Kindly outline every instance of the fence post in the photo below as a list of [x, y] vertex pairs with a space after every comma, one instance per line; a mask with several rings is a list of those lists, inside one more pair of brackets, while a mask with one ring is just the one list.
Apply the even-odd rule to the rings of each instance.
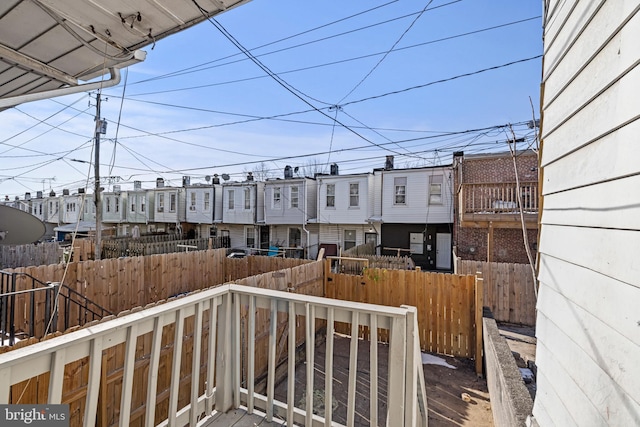
[[475, 360], [476, 373], [478, 377], [482, 377], [483, 369], [483, 359], [482, 355], [483, 345], [482, 319], [483, 309], [483, 282], [482, 273], [478, 272], [476, 275], [475, 284], [475, 321], [476, 337]]
[[[51, 319], [50, 323], [51, 327], [49, 332], [55, 332], [58, 330], [57, 326], [58, 318], [59, 306], [58, 302], [59, 290], [61, 284], [59, 282], [55, 282], [50, 284], [52, 287], [52, 296], [53, 294], [52, 303], [52, 308]], [[49, 322], [49, 320], [46, 321]]]

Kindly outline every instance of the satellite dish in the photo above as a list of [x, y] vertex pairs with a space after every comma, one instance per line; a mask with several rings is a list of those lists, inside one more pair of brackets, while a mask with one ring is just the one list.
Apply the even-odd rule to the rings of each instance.
[[230, 177], [229, 175], [225, 173], [226, 174], [222, 174], [221, 176], [223, 179], [223, 180], [227, 181], [231, 178]]
[[210, 175], [206, 175], [205, 177], [205, 181], [208, 182], [212, 181], [211, 180], [211, 176]]
[[46, 230], [44, 223], [34, 216], [29, 213], [4, 205], [0, 205], [0, 245], [19, 245], [33, 243], [42, 237]]

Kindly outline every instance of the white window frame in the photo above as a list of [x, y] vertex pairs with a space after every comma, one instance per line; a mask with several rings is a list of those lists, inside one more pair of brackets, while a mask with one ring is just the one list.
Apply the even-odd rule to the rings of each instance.
[[[289, 247], [298, 247], [302, 245], [302, 232], [301, 228], [297, 227], [289, 227], [287, 235], [287, 239]], [[299, 237], [299, 241], [296, 245], [296, 241], [292, 241], [292, 237], [291, 235], [292, 231], [297, 231], [298, 239]]]
[[229, 189], [227, 193], [228, 195], [228, 201], [227, 206], [228, 210], [234, 210], [235, 208], [235, 190], [233, 189]]
[[132, 213], [135, 212], [136, 203], [137, 199], [137, 196], [135, 195], [130, 195], [130, 209]]
[[[357, 246], [357, 230], [353, 229], [347, 229], [343, 230], [343, 250], [347, 250], [356, 246]], [[353, 235], [348, 238], [347, 240], [348, 234]]]
[[[359, 189], [360, 185], [356, 182], [351, 182], [353, 183], [349, 183], [349, 208], [359, 208]], [[352, 190], [356, 190], [355, 192]]]
[[[248, 226], [246, 227], [245, 228], [245, 244], [247, 248], [256, 248], [256, 230], [254, 226]], [[251, 241], [253, 243], [250, 243], [250, 239]]]
[[326, 207], [329, 208], [335, 208], [335, 184], [327, 184], [326, 187]]
[[429, 205], [443, 205], [442, 189], [443, 179], [443, 175], [431, 175], [429, 178]]
[[295, 185], [297, 186], [291, 186], [290, 189], [290, 198], [289, 196], [290, 204], [290, 208], [298, 208], [299, 206], [299, 195], [300, 191], [299, 186]]
[[157, 205], [156, 203], [157, 208], [157, 212], [164, 212], [164, 193], [158, 193], [157, 196]]
[[205, 213], [210, 211], [210, 203], [211, 195], [209, 192], [205, 192], [204, 195], [204, 199], [203, 204]]
[[245, 187], [243, 192], [244, 202], [244, 209], [246, 210], [250, 210], [251, 208], [251, 188], [247, 187]]
[[170, 202], [169, 211], [169, 212], [173, 213], [176, 212], [177, 204], [177, 193], [175, 192], [171, 192], [169, 195]]
[[275, 209], [281, 209], [282, 205], [282, 191], [281, 187], [277, 186], [279, 187], [273, 187], [272, 198], [272, 208]]
[[407, 187], [407, 177], [394, 177], [394, 200], [393, 205], [406, 205]]
[[190, 208], [188, 208], [192, 211], [195, 211], [196, 209], [197, 196], [195, 191], [192, 191], [190, 194]]

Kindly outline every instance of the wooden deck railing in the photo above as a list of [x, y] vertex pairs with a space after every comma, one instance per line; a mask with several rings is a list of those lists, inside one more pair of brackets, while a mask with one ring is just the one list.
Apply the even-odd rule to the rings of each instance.
[[[369, 372], [371, 414], [377, 414], [379, 394], [385, 396], [387, 405], [386, 426], [427, 426], [426, 392], [420, 354], [416, 309], [412, 307], [388, 307], [342, 301], [230, 284], [226, 284], [93, 325], [89, 327], [0, 355], [0, 404], [13, 403], [19, 391], [13, 387], [39, 375], [48, 374], [48, 387], [38, 394], [40, 403], [61, 404], [63, 389], [73, 387], [64, 366], [87, 359], [85, 404], [80, 407], [78, 417], [84, 426], [96, 425], [98, 412], [100, 391], [106, 381], [103, 352], [121, 345], [123, 358], [121, 392], [108, 395], [110, 400], [100, 404], [119, 407], [117, 425], [129, 425], [133, 415], [132, 401], [136, 395], [143, 397], [144, 425], [195, 425], [211, 417], [215, 411], [225, 412], [244, 405], [249, 413], [257, 409], [264, 411], [269, 422], [276, 414], [289, 424], [313, 426], [336, 425], [329, 410], [323, 417], [313, 413], [315, 357], [315, 339], [316, 323], [327, 322], [327, 349], [332, 349], [335, 322], [351, 323], [347, 409], [347, 424], [352, 426], [356, 407], [356, 399], [363, 381], [356, 376], [357, 368], [358, 329], [362, 327], [370, 328], [373, 343], [379, 331], [389, 335], [389, 356], [388, 375], [380, 383], [387, 382], [387, 389], [380, 392], [377, 346], [371, 348]], [[276, 372], [277, 328], [279, 319], [287, 319], [288, 336], [296, 336], [297, 324], [304, 324], [306, 359], [305, 412], [295, 400], [295, 340], [288, 340], [288, 390], [286, 403], [274, 398]], [[266, 395], [254, 392], [254, 365], [256, 333], [256, 312], [267, 311], [269, 320], [268, 374]], [[147, 371], [139, 372], [136, 359], [138, 338], [151, 335], [152, 342]], [[159, 405], [158, 389], [160, 382], [169, 382], [167, 403]], [[325, 378], [324, 401], [333, 402], [332, 374]], [[241, 382], [242, 353], [248, 356], [246, 388]], [[333, 372], [334, 351], [326, 351], [325, 373]], [[168, 346], [163, 331], [166, 327], [172, 331], [173, 345]], [[189, 383], [182, 384], [180, 378], [185, 371], [191, 375]], [[370, 416], [370, 426], [384, 425], [374, 416]], [[241, 307], [248, 307], [248, 320], [241, 318]], [[242, 320], [247, 321], [248, 333], [243, 340]], [[179, 392], [186, 386], [189, 392], [184, 400]], [[142, 372], [145, 381], [133, 381]], [[160, 354], [171, 353], [169, 360]]]
[[[520, 182], [519, 188], [515, 182], [507, 183], [499, 183], [463, 184], [459, 196], [459, 204], [461, 214], [485, 214], [508, 213], [518, 213], [521, 206], [525, 213], [538, 213], [538, 181], [528, 181], [526, 182]], [[521, 205], [518, 199], [518, 192], [521, 196]]]

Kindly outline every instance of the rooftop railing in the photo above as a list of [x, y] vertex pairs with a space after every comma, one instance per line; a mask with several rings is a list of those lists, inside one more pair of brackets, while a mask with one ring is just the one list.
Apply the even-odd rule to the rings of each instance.
[[[497, 183], [463, 184], [461, 190], [459, 197], [461, 214], [489, 214], [512, 213], [519, 213], [520, 207], [525, 213], [534, 214], [538, 212], [538, 182], [521, 182], [518, 187], [514, 181], [510, 183]], [[520, 198], [517, 196], [520, 192]]]

